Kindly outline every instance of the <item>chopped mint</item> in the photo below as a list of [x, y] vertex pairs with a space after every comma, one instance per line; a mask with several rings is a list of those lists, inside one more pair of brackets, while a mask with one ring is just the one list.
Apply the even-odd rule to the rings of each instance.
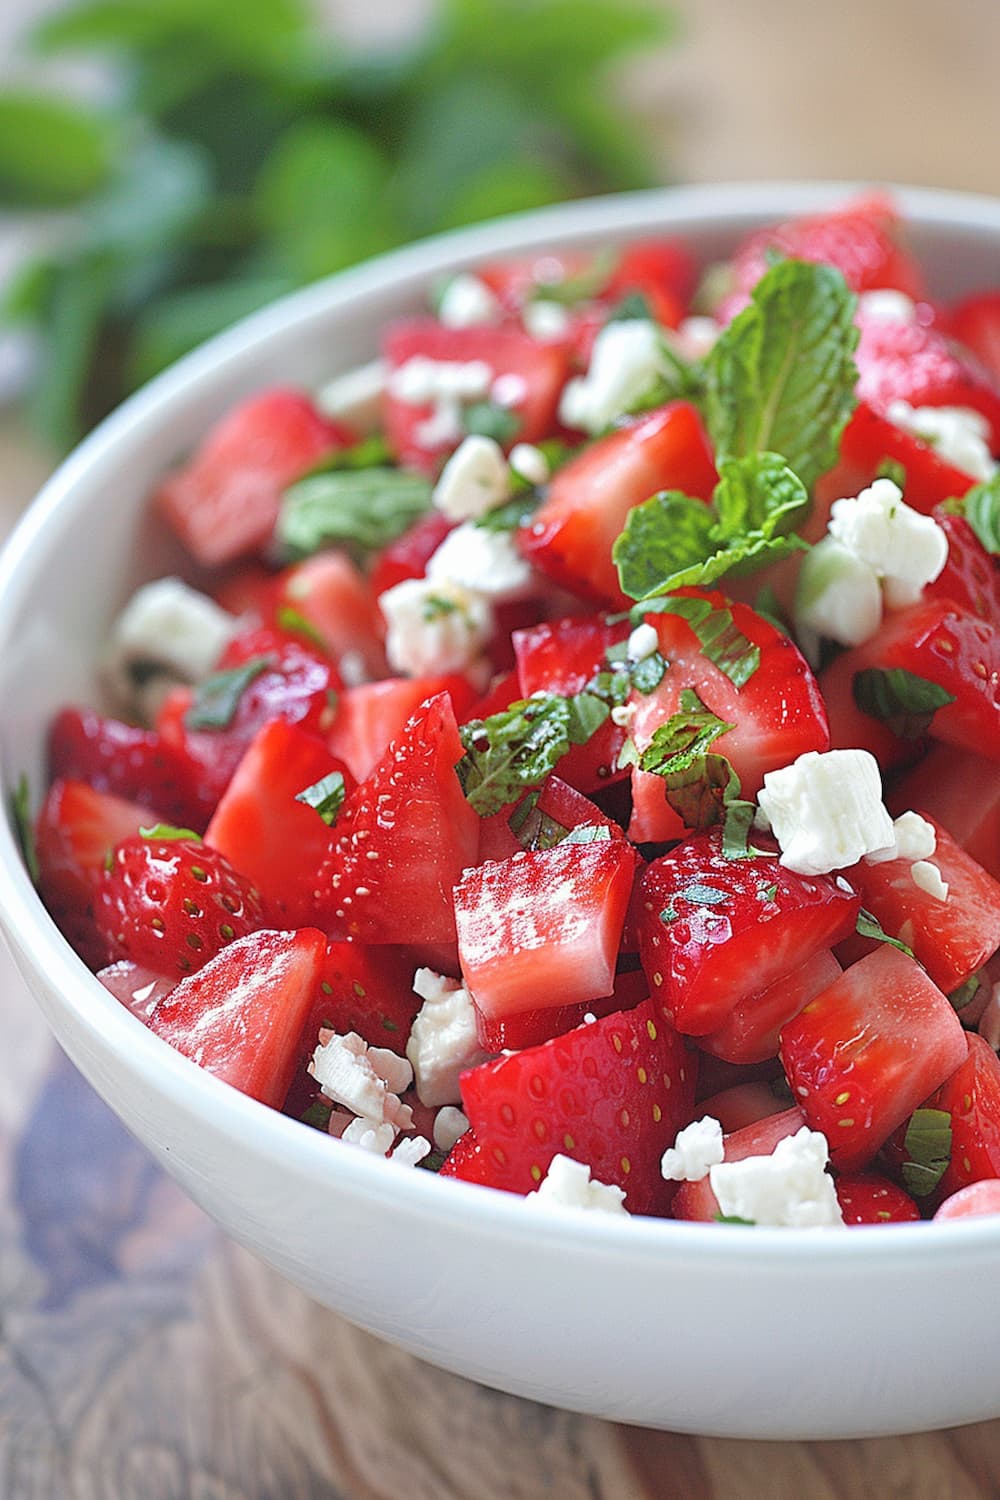
[[594, 695], [585, 692], [573, 698], [547, 693], [516, 702], [491, 717], [461, 726], [460, 733], [466, 753], [456, 768], [468, 801], [481, 816], [489, 816], [514, 802], [527, 790], [540, 786], [572, 744], [584, 744], [609, 715], [609, 707]]
[[[680, 710], [656, 730], [651, 741], [639, 759], [641, 769], [661, 776], [664, 780], [666, 800], [690, 829], [705, 829], [721, 821], [724, 825], [724, 852], [730, 859], [748, 855], [747, 840], [753, 816], [753, 804], [739, 802], [740, 782], [726, 756], [711, 751], [710, 747], [734, 727], [708, 710], [693, 690], [685, 689], [680, 695]], [[742, 809], [750, 809], [748, 818]]]
[[967, 1006], [977, 996], [982, 980], [982, 971], [976, 971], [947, 996], [955, 1011], [959, 1012]]
[[303, 475], [302, 479], [332, 472], [357, 470], [392, 465], [392, 452], [384, 435], [377, 433], [363, 438], [353, 445], [333, 451], [321, 459]]
[[936, 1189], [950, 1164], [952, 1144], [952, 1120], [948, 1111], [930, 1108], [919, 1108], [911, 1117], [905, 1134], [904, 1145], [908, 1160], [903, 1163], [901, 1171], [904, 1185], [914, 1197], [926, 1197]]
[[277, 540], [287, 556], [304, 558], [323, 548], [343, 543], [361, 554], [378, 549], [397, 539], [431, 507], [432, 486], [428, 479], [414, 472], [381, 466], [352, 470], [338, 469], [298, 481], [285, 491], [276, 530]]
[[296, 794], [295, 800], [313, 808], [327, 826], [333, 826], [345, 799], [346, 789], [343, 774], [338, 771], [333, 771], [315, 783]]
[[288, 633], [302, 636], [324, 653], [327, 654], [327, 645], [317, 629], [305, 616], [291, 606], [283, 605], [278, 608], [275, 618], [278, 628]]
[[1000, 555], [1000, 472], [988, 480], [972, 487], [962, 499], [962, 511], [977, 537], [987, 552], [994, 556]]
[[515, 808], [508, 821], [509, 827], [524, 849], [530, 851], [553, 848], [567, 837], [569, 830], [552, 817], [537, 808], [538, 792], [531, 792]]
[[461, 416], [463, 429], [467, 435], [480, 435], [491, 438], [502, 446], [507, 446], [516, 439], [523, 425], [521, 415], [510, 408], [494, 402], [477, 402], [464, 407]]
[[139, 833], [142, 838], [149, 841], [168, 841], [191, 840], [198, 842], [202, 841], [201, 835], [191, 829], [162, 823], [151, 826], [140, 826]]
[[714, 1217], [715, 1222], [723, 1224], [736, 1225], [752, 1227], [756, 1227], [756, 1221], [735, 1215], [726, 1215], [719, 1212]]
[[893, 669], [868, 668], [854, 674], [852, 686], [854, 700], [861, 711], [883, 722], [897, 735], [908, 740], [920, 739], [926, 734], [935, 713], [939, 708], [955, 701], [954, 696], [938, 684], [901, 668]]
[[185, 715], [185, 725], [191, 729], [220, 729], [228, 727], [236, 713], [241, 697], [249, 685], [273, 665], [273, 657], [260, 655], [239, 666], [214, 673], [196, 686], [192, 702]]
[[645, 613], [668, 613], [678, 615], [686, 620], [697, 637], [703, 654], [727, 676], [738, 690], [750, 680], [760, 663], [760, 648], [752, 643], [735, 626], [732, 613], [728, 608], [717, 608], [704, 599], [685, 597], [660, 597], [632, 610], [637, 624]]
[[868, 911], [863, 908], [859, 912], [856, 923], [856, 931], [859, 936], [890, 945], [912, 958], [916, 957], [911, 948], [901, 941], [888, 935], [884, 930], [876, 917]]

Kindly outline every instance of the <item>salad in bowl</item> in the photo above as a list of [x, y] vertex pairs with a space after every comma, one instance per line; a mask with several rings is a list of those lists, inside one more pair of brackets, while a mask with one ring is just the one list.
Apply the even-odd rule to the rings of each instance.
[[[59, 672], [29, 716], [47, 768], [14, 788], [22, 846], [64, 963], [79, 975], [75, 1032], [124, 1025], [112, 1064], [200, 1091], [229, 1154], [243, 1117], [268, 1136], [272, 1195], [282, 1173], [276, 1128], [312, 1177], [328, 1174], [348, 1229], [355, 1183], [388, 1213], [483, 1215], [524, 1246], [626, 1244], [644, 1262], [671, 1219], [668, 1258], [731, 1257], [752, 1278], [782, 1243], [826, 1270], [876, 1239], [917, 1266], [945, 1233], [995, 1255], [993, 1241], [924, 1224], [1000, 1211], [1000, 404], [1000, 289], [983, 283], [940, 289], [896, 200], [870, 194], [751, 210], [701, 236], [669, 214], [605, 215], [563, 239], [539, 231], [416, 273], [369, 343], [350, 329], [342, 352], [316, 331], [308, 361], [288, 341], [270, 367], [230, 345], [238, 376], [186, 411], [182, 444], [166, 424], [132, 478], [134, 534], [85, 629], [92, 670]], [[545, 1374], [513, 1387], [646, 1420], [740, 1432], [742, 1419], [577, 1395]], [[124, 1116], [215, 1212], [213, 1168], [181, 1162], [143, 1110], [137, 1078]], [[263, 1253], [338, 1306], [306, 1247]], [[218, 1216], [252, 1244], [274, 1206], [245, 1216], [245, 1204]], [[868, 1431], [858, 1413], [831, 1425], [793, 1416], [788, 1431]], [[415, 1345], [398, 1310], [381, 1322], [368, 1308], [360, 1318]], [[101, 1075], [103, 1037], [81, 1044], [84, 1070]]]

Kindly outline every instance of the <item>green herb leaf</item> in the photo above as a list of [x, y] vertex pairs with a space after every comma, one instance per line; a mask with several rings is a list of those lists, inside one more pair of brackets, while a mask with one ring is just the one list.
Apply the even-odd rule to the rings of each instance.
[[347, 471], [392, 467], [392, 452], [383, 433], [374, 433], [345, 448], [334, 450], [319, 461], [303, 478], [311, 478], [319, 474], [349, 470]]
[[201, 835], [191, 829], [163, 823], [159, 823], [151, 826], [140, 826], [139, 833], [142, 838], [146, 840], [167, 841], [192, 840], [198, 842], [202, 841]]
[[667, 663], [659, 651], [654, 651], [636, 663], [629, 664], [628, 672], [632, 686], [639, 693], [647, 695], [653, 692], [660, 684], [667, 670]]
[[723, 461], [719, 467], [720, 479], [713, 495], [713, 506], [718, 518], [718, 531], [723, 540], [742, 542], [757, 535], [766, 540], [784, 533], [808, 506], [808, 493], [801, 479], [778, 454], [765, 451]]
[[190, 729], [223, 729], [230, 724], [236, 712], [243, 693], [250, 684], [273, 664], [273, 657], [263, 656], [254, 658], [240, 666], [215, 673], [196, 686], [192, 702], [185, 715], [185, 724]]
[[977, 537], [987, 552], [994, 556], [1000, 555], [1000, 473], [990, 479], [971, 488], [962, 499], [962, 511]]
[[931, 1108], [920, 1108], [912, 1115], [905, 1134], [904, 1145], [908, 1158], [902, 1165], [903, 1186], [916, 1197], [926, 1197], [938, 1186], [950, 1163], [952, 1144], [952, 1123], [950, 1112]]
[[695, 691], [685, 688], [680, 695], [680, 711], [672, 715], [667, 722], [657, 728], [650, 743], [642, 754], [640, 764], [642, 770], [666, 777], [677, 771], [685, 770], [706, 754], [716, 740], [734, 728], [734, 724], [724, 721], [706, 707]]
[[34, 832], [34, 825], [30, 809], [30, 790], [27, 776], [23, 772], [9, 796], [9, 805], [16, 838], [26, 867], [33, 884], [38, 884], [40, 874]]
[[508, 821], [508, 826], [523, 848], [530, 851], [552, 848], [565, 839], [569, 830], [549, 815], [537, 809], [538, 792], [530, 792], [515, 808]]
[[624, 530], [615, 541], [612, 552], [622, 590], [630, 597], [638, 600], [691, 584], [706, 584], [716, 577], [707, 561], [715, 552], [715, 518], [707, 504], [677, 491], [666, 491], [655, 495], [629, 512]]
[[333, 771], [296, 795], [295, 800], [313, 808], [327, 826], [333, 826], [345, 799], [346, 791], [344, 778], [341, 772]]
[[478, 528], [491, 532], [513, 531], [528, 521], [537, 509], [541, 498], [536, 489], [523, 490], [512, 499], [477, 518], [474, 523]]
[[731, 795], [724, 805], [722, 851], [724, 858], [731, 859], [753, 858], [764, 852], [751, 846], [749, 841], [757, 810], [756, 803]]
[[403, 534], [431, 505], [432, 486], [425, 477], [409, 471], [378, 467], [355, 470], [333, 471], [299, 481], [285, 492], [277, 527], [277, 538], [287, 554], [300, 559], [330, 545], [347, 544], [364, 552], [379, 549]]
[[982, 981], [982, 971], [976, 971], [947, 996], [955, 1011], [959, 1012], [967, 1006], [977, 995]]
[[863, 907], [859, 912], [856, 923], [856, 931], [859, 936], [885, 943], [899, 950], [911, 958], [915, 957], [912, 948], [901, 941], [888, 935], [884, 930], [876, 917]]
[[852, 357], [859, 335], [853, 320], [856, 303], [840, 272], [829, 266], [785, 259], [768, 270], [754, 289], [750, 303], [721, 334], [707, 357], [706, 419], [719, 462], [763, 452], [779, 453], [808, 489], [836, 462], [842, 432], [855, 404], [856, 368]]
[[[731, 811], [737, 804], [741, 784], [728, 760], [722, 755], [710, 752], [712, 745], [734, 727], [708, 710], [693, 689], [684, 689], [680, 697], [680, 710], [656, 730], [652, 740], [640, 758], [641, 769], [664, 778], [666, 799], [690, 829], [705, 829], [723, 820], [728, 824], [723, 843], [731, 851], [727, 858], [747, 855], [747, 837], [753, 816], [753, 804], [739, 803], [740, 812]], [[750, 812], [748, 821], [743, 809], [748, 807]]]
[[524, 791], [540, 786], [572, 744], [583, 744], [608, 716], [610, 709], [592, 694], [580, 694], [576, 699], [547, 694], [516, 702], [496, 715], [461, 726], [460, 733], [466, 753], [456, 768], [468, 801], [482, 817], [490, 816], [518, 799]]
[[462, 427], [466, 434], [486, 436], [493, 439], [503, 447], [515, 440], [523, 425], [521, 416], [512, 409], [493, 402], [476, 402], [465, 407], [462, 412]]
[[704, 655], [711, 661], [740, 689], [750, 680], [760, 663], [760, 648], [752, 643], [736, 628], [730, 609], [713, 607], [707, 600], [687, 597], [655, 598], [632, 611], [634, 617], [638, 623], [646, 613], [671, 613], [684, 618], [694, 631]]
[[862, 712], [885, 723], [894, 733], [907, 740], [919, 739], [926, 735], [936, 710], [956, 700], [953, 695], [939, 685], [902, 668], [892, 669], [869, 668], [855, 673], [852, 684], [854, 701]]
[[752, 1227], [756, 1227], [757, 1221], [741, 1217], [737, 1215], [726, 1215], [719, 1212], [714, 1215], [714, 1222], [722, 1224], [734, 1225]]
[[326, 654], [328, 650], [327, 643], [313, 624], [299, 611], [288, 605], [281, 605], [276, 612], [275, 623], [279, 629], [288, 633], [300, 635]]

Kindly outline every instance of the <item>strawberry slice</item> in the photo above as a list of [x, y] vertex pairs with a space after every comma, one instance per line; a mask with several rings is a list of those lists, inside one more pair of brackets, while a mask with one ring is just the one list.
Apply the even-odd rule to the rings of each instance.
[[383, 945], [372, 949], [358, 942], [329, 942], [320, 970], [317, 991], [304, 1034], [309, 1055], [315, 1047], [319, 1026], [328, 1026], [342, 1035], [354, 1030], [369, 1044], [403, 1053], [413, 1020], [422, 1003], [412, 986], [416, 966], [410, 949]]
[[353, 789], [354, 779], [346, 767], [332, 756], [322, 741], [295, 725], [278, 718], [266, 724], [249, 745], [217, 807], [205, 835], [205, 843], [216, 850], [253, 883], [259, 893], [269, 925], [276, 927], [301, 927], [315, 921], [313, 893], [316, 867], [328, 853], [335, 834], [314, 807], [298, 800], [299, 795], [332, 774], [341, 776], [345, 796]]
[[215, 565], [254, 552], [270, 539], [278, 514], [283, 490], [327, 455], [350, 444], [352, 437], [345, 429], [324, 419], [305, 395], [293, 390], [279, 388], [261, 392], [238, 405], [218, 422], [186, 464], [169, 476], [161, 485], [155, 497], [161, 511], [196, 560], [203, 565]]
[[470, 1120], [479, 1149], [475, 1159], [475, 1180], [524, 1195], [537, 1187], [557, 1152], [587, 1163], [594, 1179], [623, 1188], [628, 1211], [641, 1214], [663, 1211], [672, 1190], [658, 1170], [662, 1152], [689, 1119], [693, 1102], [695, 1066], [680, 1037], [659, 1016], [649, 1000], [629, 1012], [612, 1014], [545, 1043], [466, 1071], [461, 1080], [463, 1107]]
[[616, 974], [612, 994], [588, 1002], [544, 1007], [498, 1017], [486, 1017], [476, 1008], [477, 1040], [483, 1050], [489, 1053], [520, 1050], [540, 1044], [584, 1024], [588, 1015], [598, 1017], [633, 1008], [648, 997], [648, 985], [640, 969]]
[[398, 944], [418, 939], [425, 943], [453, 943], [455, 923], [452, 888], [477, 855], [479, 819], [464, 797], [454, 768], [464, 753], [449, 696], [445, 692], [426, 701], [406, 724], [401, 735], [390, 744], [369, 777], [354, 790], [338, 820], [336, 842], [316, 874], [316, 897], [330, 931], [367, 942]]
[[162, 999], [176, 988], [177, 979], [165, 977], [151, 969], [128, 960], [120, 960], [101, 969], [96, 976], [101, 982], [120, 1002], [146, 1025], [153, 1011]]
[[455, 911], [461, 967], [465, 983], [482, 1014], [500, 1019], [524, 1011], [576, 1004], [611, 994], [616, 962], [637, 856], [624, 839], [607, 838], [587, 843], [564, 842], [551, 849], [519, 853], [511, 859], [467, 870], [455, 889]]
[[114, 847], [153, 820], [147, 807], [95, 789], [85, 782], [59, 779], [52, 784], [37, 817], [34, 833], [39, 872], [39, 891], [53, 921], [87, 965], [96, 970], [108, 963], [108, 949], [94, 921], [94, 898], [102, 873]]
[[997, 761], [943, 744], [933, 745], [919, 764], [894, 783], [887, 798], [887, 805], [895, 817], [912, 808], [920, 808], [939, 827], [943, 827], [964, 850], [996, 880], [1000, 881], [1000, 765]]
[[838, 498], [855, 496], [889, 468], [900, 464], [905, 474], [905, 500], [910, 507], [928, 515], [938, 503], [963, 494], [975, 483], [971, 476], [944, 461], [931, 446], [903, 430], [860, 400], [842, 436], [840, 456], [837, 465], [818, 481], [813, 508], [803, 531], [809, 541], [817, 541], [827, 529], [831, 504]]
[[952, 1134], [950, 1160], [938, 1190], [938, 1197], [945, 1198], [975, 1182], [996, 1178], [1000, 1173], [1000, 1061], [990, 1045], [977, 1033], [966, 1033], [967, 1055], [954, 1072], [927, 1102], [927, 1106], [950, 1113]]
[[857, 397], [883, 414], [894, 400], [904, 400], [913, 406], [942, 406], [971, 408], [981, 413], [989, 423], [991, 451], [1000, 447], [1000, 384], [979, 367], [939, 330], [920, 321], [909, 322], [861, 315], [858, 320], [862, 332], [855, 356], [859, 374]]
[[1000, 884], [972, 859], [944, 828], [935, 823], [937, 842], [932, 859], [949, 889], [946, 901], [918, 886], [912, 875], [913, 860], [899, 859], [871, 865], [863, 860], [846, 873], [867, 908], [876, 916], [886, 932], [907, 944], [938, 987], [949, 994], [983, 966], [1000, 946]]
[[945, 1221], [972, 1216], [994, 1215], [1000, 1213], [1000, 1179], [988, 1179], [978, 1181], [952, 1195], [941, 1204], [934, 1216], [935, 1221]]
[[780, 1054], [788, 1081], [812, 1128], [824, 1132], [830, 1145], [831, 1161], [838, 1171], [853, 1172], [866, 1166], [892, 1133], [967, 1057], [965, 1034], [953, 1007], [917, 962], [885, 943], [845, 971], [839, 979], [786, 1024], [781, 1033]]
[[948, 543], [948, 554], [944, 568], [936, 580], [925, 586], [924, 597], [947, 598], [989, 623], [994, 631], [1000, 631], [1000, 564], [986, 549], [965, 517], [950, 512], [943, 505], [934, 508], [933, 517], [945, 532]]
[[841, 972], [841, 966], [830, 950], [825, 949], [759, 993], [738, 1001], [720, 1028], [711, 1034], [699, 1038], [699, 1045], [716, 1056], [735, 1064], [751, 1064], [777, 1056], [780, 1029], [813, 998], [834, 982]]
[[441, 1167], [439, 1175], [487, 1186], [491, 1185], [491, 1163], [482, 1151], [473, 1131], [469, 1128], [459, 1139], [449, 1153]]
[[159, 818], [147, 818], [147, 822], [164, 821], [202, 833], [212, 811], [212, 800], [200, 785], [190, 762], [154, 731], [145, 730], [99, 714], [89, 709], [65, 708], [56, 717], [49, 731], [48, 754], [50, 778], [84, 781], [98, 791], [133, 802], [155, 811]]
[[853, 931], [861, 901], [829, 876], [806, 877], [784, 868], [775, 854], [731, 860], [724, 857], [720, 828], [692, 836], [646, 867], [639, 884], [639, 939], [642, 964], [653, 995], [680, 1031], [697, 1036], [714, 1032], [724, 1025], [738, 1002], [773, 985]]
[[316, 633], [332, 658], [339, 665], [346, 656], [349, 671], [375, 677], [385, 674], [386, 666], [383, 648], [384, 623], [370, 585], [347, 555], [338, 548], [319, 553], [285, 570], [276, 580], [275, 610], [277, 623], [281, 623], [283, 610], [298, 613]]
[[339, 695], [336, 715], [326, 740], [332, 754], [344, 762], [356, 780], [361, 781], [369, 777], [391, 742], [399, 737], [405, 725], [423, 702], [441, 693], [448, 693], [460, 721], [473, 698], [473, 689], [465, 677], [455, 673], [442, 676], [418, 678], [391, 678], [347, 688]]
[[424, 577], [429, 560], [456, 524], [438, 510], [431, 510], [415, 522], [406, 532], [375, 555], [370, 576], [370, 584], [375, 599], [384, 592], [407, 579]]
[[250, 882], [236, 871], [222, 855], [196, 839], [130, 837], [121, 841], [98, 879], [94, 900], [95, 922], [113, 959], [127, 958], [166, 976], [185, 976], [202, 967], [226, 945], [265, 925], [260, 899]]
[[996, 379], [1000, 381], [1000, 291], [990, 291], [969, 296], [953, 308], [948, 318], [948, 328], [953, 337], [963, 344]]
[[836, 1179], [835, 1188], [845, 1224], [849, 1226], [895, 1222], [918, 1222], [922, 1217], [916, 1201], [903, 1189], [886, 1177], [876, 1172], [867, 1172], [840, 1176]]
[[545, 501], [518, 532], [518, 544], [525, 557], [542, 572], [579, 595], [616, 608], [631, 602], [621, 591], [611, 553], [614, 542], [624, 528], [629, 511], [661, 490], [674, 489], [708, 501], [718, 480], [708, 439], [697, 410], [688, 402], [676, 401], [631, 421], [595, 441], [557, 471], [550, 483]]
[[[802, 1110], [794, 1106], [779, 1113], [773, 1113], [725, 1135], [723, 1140], [724, 1160], [728, 1162], [743, 1160], [751, 1156], [770, 1155], [781, 1140], [793, 1135], [807, 1123]], [[712, 1222], [720, 1216], [720, 1207], [710, 1182], [708, 1175], [698, 1181], [681, 1182], [673, 1202], [673, 1217], [691, 1221]]]
[[299, 1056], [300, 1038], [319, 980], [327, 943], [322, 933], [305, 928], [297, 932], [256, 931], [229, 944], [197, 973], [187, 977], [157, 1005], [149, 1020], [150, 1029], [201, 1067], [261, 1102], [280, 1109], [290, 1087]]

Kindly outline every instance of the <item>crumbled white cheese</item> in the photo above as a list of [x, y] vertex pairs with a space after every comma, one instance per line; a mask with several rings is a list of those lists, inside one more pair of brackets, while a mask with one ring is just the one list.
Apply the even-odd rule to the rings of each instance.
[[524, 376], [515, 372], [504, 372], [496, 377], [490, 386], [489, 395], [491, 401], [502, 407], [513, 408], [523, 401], [527, 393], [527, 383]]
[[360, 434], [367, 434], [376, 431], [382, 419], [382, 406], [386, 388], [387, 366], [385, 360], [377, 359], [333, 378], [321, 387], [316, 397], [318, 409], [330, 419], [343, 422]]
[[713, 318], [705, 316], [692, 316], [682, 320], [674, 333], [672, 340], [677, 346], [680, 353], [689, 359], [701, 359], [707, 356], [717, 341], [722, 328]]
[[431, 413], [414, 427], [414, 437], [423, 447], [434, 448], [458, 442], [462, 435], [462, 411], [464, 404], [484, 399], [489, 394], [494, 372], [485, 361], [437, 361], [417, 354], [391, 372], [386, 387], [395, 400], [418, 407], [431, 406]]
[[536, 1190], [526, 1195], [525, 1203], [575, 1210], [595, 1211], [626, 1215], [623, 1190], [614, 1185], [608, 1185], [592, 1179], [590, 1168], [585, 1164], [558, 1153], [552, 1160], [547, 1173]]
[[532, 568], [518, 550], [510, 530], [492, 531], [469, 520], [451, 531], [429, 560], [426, 570], [428, 579], [447, 579], [464, 588], [480, 593], [496, 603], [525, 597], [531, 591], [533, 578]]
[[638, 711], [638, 705], [634, 703], [627, 703], [616, 705], [611, 709], [610, 716], [612, 723], [619, 727], [629, 731]]
[[526, 303], [522, 311], [522, 320], [525, 330], [531, 337], [541, 341], [552, 341], [562, 339], [568, 332], [571, 325], [571, 316], [568, 309], [562, 304], [550, 298], [534, 298]]
[[559, 407], [560, 420], [569, 427], [595, 434], [607, 429], [615, 419], [636, 406], [655, 386], [665, 367], [662, 330], [652, 321], [644, 319], [629, 319], [610, 322], [601, 329], [595, 340], [586, 376], [570, 380], [564, 388]]
[[437, 1110], [434, 1120], [432, 1130], [434, 1145], [441, 1152], [448, 1153], [471, 1126], [466, 1115], [455, 1106], [447, 1105]]
[[882, 594], [878, 575], [870, 563], [855, 555], [832, 536], [827, 534], [804, 557], [799, 575], [794, 605], [794, 614], [797, 630], [812, 632], [847, 646], [857, 646], [874, 636], [880, 628], [882, 619]]
[[949, 893], [949, 884], [943, 880], [939, 867], [929, 860], [918, 860], [911, 865], [911, 877], [917, 887], [941, 902], [947, 902]]
[[884, 582], [886, 602], [893, 608], [901, 608], [918, 600], [925, 585], [938, 577], [947, 560], [948, 546], [946, 534], [933, 518], [921, 514], [905, 504], [899, 487], [889, 479], [878, 479], [856, 497], [837, 500], [832, 506], [828, 533], [847, 550], [870, 565]]
[[867, 751], [852, 749], [803, 753], [791, 765], [765, 774], [758, 805], [780, 844], [782, 865], [804, 875], [816, 875], [852, 866], [866, 854], [891, 847], [894, 841], [893, 824], [883, 804], [878, 761]]
[[723, 1215], [746, 1220], [761, 1226], [788, 1227], [813, 1227], [841, 1225], [843, 1221], [833, 1179], [825, 1170], [828, 1159], [828, 1142], [823, 1134], [803, 1127], [796, 1134], [779, 1141], [771, 1155], [750, 1156], [738, 1161], [724, 1162], [711, 1166], [709, 1173], [710, 1184]]
[[440, 298], [437, 311], [439, 321], [449, 328], [463, 328], [493, 324], [499, 321], [502, 313], [500, 304], [493, 292], [481, 279], [468, 272], [461, 272], [452, 277], [447, 283]]
[[412, 1124], [412, 1110], [401, 1102], [398, 1095], [412, 1080], [412, 1070], [407, 1060], [385, 1049], [369, 1047], [356, 1032], [341, 1035], [335, 1032], [315, 1049], [308, 1069], [327, 1097], [351, 1110], [354, 1114], [375, 1125], [387, 1123], [397, 1130], [409, 1129]]
[[406, 1166], [415, 1167], [431, 1153], [432, 1149], [431, 1143], [423, 1136], [418, 1135], [414, 1137], [407, 1137], [401, 1140], [390, 1153], [390, 1159]]
[[857, 310], [859, 321], [876, 320], [904, 323], [913, 323], [916, 319], [916, 303], [906, 294], [895, 289], [885, 288], [860, 293]]
[[650, 657], [658, 650], [659, 640], [656, 628], [647, 622], [643, 622], [632, 631], [628, 638], [626, 652], [628, 661], [635, 664]]
[[724, 1160], [723, 1132], [720, 1122], [711, 1116], [706, 1116], [682, 1129], [677, 1135], [673, 1146], [664, 1152], [661, 1161], [661, 1171], [663, 1178], [669, 1181], [699, 1181], [708, 1175], [710, 1168]]
[[511, 478], [509, 466], [500, 446], [491, 438], [481, 435], [471, 435], [466, 437], [445, 464], [433, 492], [433, 505], [450, 519], [458, 521], [480, 518], [508, 500], [511, 490]]
[[196, 684], [213, 671], [222, 652], [240, 627], [240, 620], [219, 607], [213, 600], [174, 577], [164, 577], [141, 587], [129, 601], [113, 625], [105, 658], [105, 674], [118, 706], [139, 717], [152, 717], [165, 692], [179, 684]]
[[893, 821], [894, 840], [891, 847], [865, 856], [865, 861], [870, 864], [882, 863], [897, 859], [907, 859], [911, 861], [928, 860], [936, 851], [936, 833], [933, 825], [914, 811], [907, 811]]
[[460, 1100], [459, 1076], [464, 1070], [485, 1060], [486, 1054], [478, 1043], [475, 1011], [471, 997], [460, 982], [441, 975], [428, 968], [415, 971], [413, 990], [424, 1002], [413, 1023], [406, 1050], [407, 1056], [413, 1067], [418, 1098], [427, 1106], [457, 1104]]
[[932, 445], [943, 460], [979, 481], [989, 480], [997, 469], [989, 447], [990, 426], [983, 414], [971, 408], [938, 406], [913, 407], [902, 398], [889, 403], [886, 414], [893, 424], [910, 434]]
[[374, 1154], [385, 1156], [392, 1146], [397, 1133], [395, 1126], [388, 1122], [379, 1122], [363, 1117], [357, 1117], [348, 1124], [341, 1134], [340, 1139], [346, 1143], [355, 1145]]
[[509, 468], [532, 486], [540, 486], [546, 483], [550, 476], [550, 469], [548, 461], [543, 451], [534, 445], [526, 443], [517, 443], [509, 454]]
[[395, 672], [415, 677], [466, 671], [477, 662], [493, 633], [493, 617], [489, 602], [482, 596], [447, 580], [422, 578], [405, 580], [379, 595], [379, 605], [387, 624], [386, 651], [388, 663]]

